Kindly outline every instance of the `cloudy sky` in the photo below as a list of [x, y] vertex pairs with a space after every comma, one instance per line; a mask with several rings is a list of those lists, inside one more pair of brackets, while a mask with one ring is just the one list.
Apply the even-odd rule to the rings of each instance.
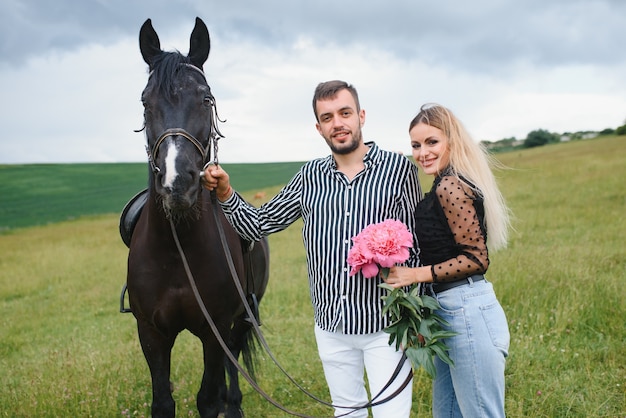
[[374, 140], [384, 148], [409, 153], [407, 125], [423, 102], [438, 102], [449, 107], [460, 117], [477, 140], [522, 139], [532, 130], [543, 129], [558, 133], [615, 128], [626, 122], [625, 2], [621, 0], [463, 0], [432, 1], [412, 0], [218, 0], [2, 0], [0, 7], [0, 163], [145, 162], [144, 134], [132, 132], [142, 126], [140, 95], [148, 76], [138, 48], [138, 28], [150, 17], [165, 49], [187, 53], [195, 16], [202, 17], [210, 30], [212, 49], [204, 68], [223, 119], [219, 158], [223, 162], [303, 161], [329, 153], [315, 129], [311, 103], [313, 91], [318, 82], [339, 78], [356, 85], [366, 115], [365, 140]]

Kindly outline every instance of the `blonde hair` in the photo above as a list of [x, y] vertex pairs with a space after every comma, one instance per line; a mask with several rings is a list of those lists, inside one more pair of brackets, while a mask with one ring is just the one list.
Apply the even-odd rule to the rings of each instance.
[[474, 189], [484, 200], [485, 222], [487, 229], [487, 241], [490, 248], [494, 250], [506, 247], [510, 225], [510, 211], [497, 185], [492, 168], [503, 168], [502, 164], [492, 157], [480, 143], [474, 141], [461, 122], [449, 109], [437, 104], [424, 104], [409, 126], [409, 131], [420, 122], [441, 130], [448, 140], [448, 145], [450, 154], [449, 167], [454, 175], [458, 177], [462, 176], [471, 182]]

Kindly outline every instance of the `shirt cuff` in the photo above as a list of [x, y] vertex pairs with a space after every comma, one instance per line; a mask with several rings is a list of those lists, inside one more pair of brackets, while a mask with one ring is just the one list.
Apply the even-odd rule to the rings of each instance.
[[240, 206], [242, 199], [240, 195], [234, 190], [233, 191], [230, 197], [224, 201], [218, 201], [224, 212], [224, 213], [228, 215], [233, 213]]

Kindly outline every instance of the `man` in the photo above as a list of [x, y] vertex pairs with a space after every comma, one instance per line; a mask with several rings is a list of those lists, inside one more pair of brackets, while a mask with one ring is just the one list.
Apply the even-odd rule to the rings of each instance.
[[[330, 81], [317, 85], [313, 100], [313, 107], [317, 122], [316, 127], [329, 146], [332, 155], [307, 162], [275, 197], [259, 208], [249, 205], [231, 188], [228, 174], [218, 166], [208, 167], [204, 176], [205, 188], [214, 189], [228, 219], [242, 237], [255, 241], [266, 235], [283, 230], [299, 218], [303, 219], [303, 238], [306, 251], [310, 289], [315, 319], [315, 333], [320, 357], [336, 414], [340, 415], [351, 411], [348, 407], [366, 404], [368, 400], [364, 382], [365, 370], [372, 395], [378, 394], [388, 382], [402, 357], [388, 342], [389, 336], [383, 330], [388, 324], [388, 318], [382, 315], [382, 296], [385, 291], [379, 288], [380, 278], [366, 279], [360, 274], [349, 276], [350, 269], [346, 261], [352, 238], [368, 225], [388, 219], [401, 220], [413, 231], [415, 208], [422, 195], [415, 165], [401, 154], [380, 150], [374, 142], [364, 143], [361, 129], [365, 121], [365, 112], [360, 106], [356, 89], [343, 81]], [[375, 418], [406, 417], [410, 415], [412, 389], [410, 383], [397, 397], [371, 409]], [[376, 400], [381, 400], [393, 393], [405, 379], [411, 365], [406, 361], [398, 378]], [[352, 412], [349, 417], [368, 417], [367, 410], [361, 409]], [[417, 265], [417, 254], [413, 253], [408, 264]]]

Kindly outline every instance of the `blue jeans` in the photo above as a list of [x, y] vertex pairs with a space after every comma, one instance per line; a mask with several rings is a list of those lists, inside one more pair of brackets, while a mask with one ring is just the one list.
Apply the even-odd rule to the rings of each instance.
[[505, 359], [508, 355], [510, 336], [505, 314], [495, 295], [492, 284], [484, 280], [460, 286], [441, 292], [435, 296], [443, 309], [436, 312], [451, 325], [451, 330], [459, 334], [445, 341], [450, 350], [449, 354], [455, 365], [450, 367], [436, 357], [435, 362], [437, 374], [433, 384], [433, 418], [463, 417], [467, 418], [488, 417], [504, 417], [505, 377]]

